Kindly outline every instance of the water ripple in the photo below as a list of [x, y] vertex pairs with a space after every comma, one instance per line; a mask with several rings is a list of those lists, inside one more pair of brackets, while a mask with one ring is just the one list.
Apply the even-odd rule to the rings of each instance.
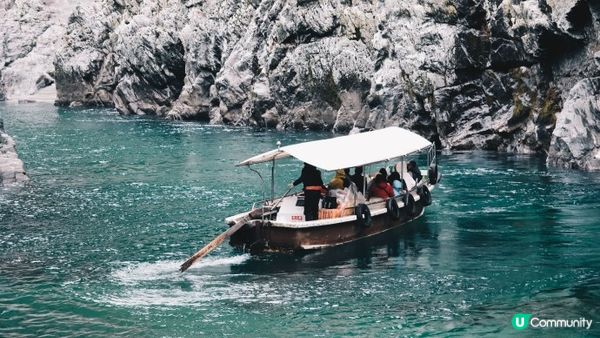
[[[232, 165], [254, 153], [271, 149], [278, 140], [286, 144], [327, 137], [330, 133], [283, 133], [119, 115], [112, 109], [71, 110], [44, 105], [0, 106], [7, 130], [14, 135], [32, 181], [16, 189], [0, 189], [0, 336], [134, 336], [265, 335], [279, 331], [294, 336], [416, 336], [437, 333], [442, 336], [506, 336], [513, 333], [509, 320], [516, 311], [597, 318], [600, 299], [600, 257], [596, 246], [600, 238], [600, 177], [596, 174], [545, 169], [543, 157], [477, 152], [446, 153], [440, 157], [440, 167], [444, 176], [424, 217], [387, 237], [305, 255], [274, 255], [246, 256], [224, 244], [185, 274], [178, 273], [179, 263], [224, 230], [223, 218], [241, 211], [270, 191], [257, 185], [256, 174]], [[299, 174], [299, 163], [285, 160], [277, 170], [278, 193]], [[257, 167], [268, 177], [269, 166]], [[324, 173], [327, 182], [332, 174]]]

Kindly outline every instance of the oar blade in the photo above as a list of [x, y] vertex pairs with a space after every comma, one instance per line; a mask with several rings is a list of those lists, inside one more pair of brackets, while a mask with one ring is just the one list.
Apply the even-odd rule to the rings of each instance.
[[181, 265], [179, 270], [180, 272], [184, 272], [194, 263], [196, 259], [193, 257], [191, 257]]

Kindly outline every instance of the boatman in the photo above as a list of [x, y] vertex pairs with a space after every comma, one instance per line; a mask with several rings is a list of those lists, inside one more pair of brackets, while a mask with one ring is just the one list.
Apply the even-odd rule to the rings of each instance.
[[407, 170], [408, 172], [412, 177], [415, 181], [417, 183], [422, 179], [422, 175], [415, 161], [413, 160], [411, 160], [407, 165]]
[[305, 221], [309, 221], [318, 219], [318, 206], [321, 195], [321, 192], [325, 187], [322, 180], [321, 173], [316, 167], [305, 162], [302, 170], [301, 175], [297, 180], [290, 184], [290, 188], [303, 182], [304, 188], [303, 187], [305, 197], [304, 204], [304, 209]]

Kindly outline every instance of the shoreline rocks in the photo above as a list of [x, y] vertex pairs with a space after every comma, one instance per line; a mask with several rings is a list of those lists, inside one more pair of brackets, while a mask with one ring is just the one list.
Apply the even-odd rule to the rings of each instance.
[[17, 154], [14, 139], [4, 132], [2, 121], [0, 119], [0, 186], [6, 186], [21, 182], [25, 182], [29, 179], [26, 175], [23, 162], [19, 159]]

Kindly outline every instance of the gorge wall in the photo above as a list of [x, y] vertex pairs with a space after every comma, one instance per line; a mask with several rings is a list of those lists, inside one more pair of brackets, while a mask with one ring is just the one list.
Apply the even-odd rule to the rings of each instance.
[[126, 114], [154, 114], [172, 119], [196, 119], [210, 122], [286, 129], [331, 129], [337, 132], [398, 125], [414, 130], [450, 149], [475, 149], [546, 154], [549, 165], [592, 170], [600, 169], [600, 2], [590, 0], [407, 0], [387, 1], [243, 0], [95, 0], [74, 8], [64, 25], [64, 33], [56, 44], [52, 74], [60, 105], [111, 105]]
[[[56, 51], [65, 48], [64, 41], [67, 20], [79, 0], [4, 0], [0, 4], [0, 64], [0, 100], [11, 99], [16, 101], [21, 100], [26, 100], [32, 95], [47, 87], [54, 86], [54, 62]], [[49, 100], [54, 100], [55, 93]]]
[[28, 179], [27, 175], [26, 175], [23, 162], [18, 158], [14, 140], [9, 135], [4, 132], [3, 122], [0, 118], [0, 187], [7, 186], [17, 183], [27, 181]]

